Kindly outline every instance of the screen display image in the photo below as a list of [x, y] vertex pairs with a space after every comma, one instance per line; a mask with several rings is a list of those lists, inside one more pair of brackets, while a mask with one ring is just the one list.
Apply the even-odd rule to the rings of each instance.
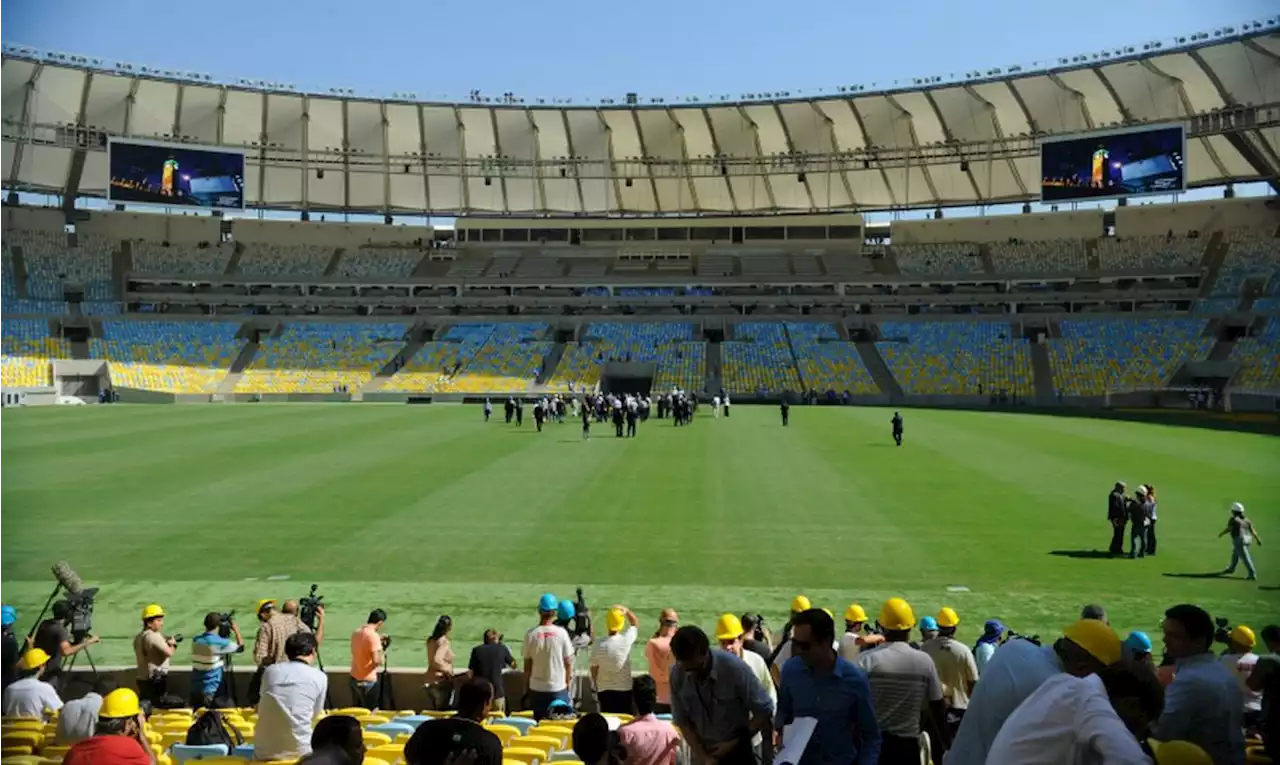
[[108, 197], [110, 201], [207, 208], [244, 209], [244, 175], [245, 159], [243, 153], [218, 149], [112, 140], [109, 146], [109, 165], [110, 179]]
[[1117, 132], [1044, 142], [1041, 147], [1042, 201], [1048, 202], [1176, 192], [1185, 190], [1184, 135], [1181, 125], [1151, 129]]

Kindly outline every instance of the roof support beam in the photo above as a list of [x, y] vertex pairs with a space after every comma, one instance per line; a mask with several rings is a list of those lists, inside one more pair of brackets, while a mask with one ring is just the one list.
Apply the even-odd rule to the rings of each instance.
[[510, 210], [506, 181], [507, 162], [501, 146], [495, 108], [489, 108], [490, 124], [493, 134], [493, 142], [500, 189], [502, 200], [502, 206], [503, 212], [509, 214]]
[[1100, 67], [1094, 66], [1089, 69], [1098, 79], [1112, 99], [1116, 106], [1123, 120], [1127, 123], [1133, 123], [1137, 121], [1133, 115], [1118, 94], [1110, 80], [1101, 69]]
[[424, 215], [430, 216], [432, 210], [431, 191], [428, 166], [430, 162], [427, 149], [425, 123], [422, 104], [416, 104], [415, 109], [418, 122], [419, 156], [421, 163], [421, 173], [424, 192]]
[[579, 169], [579, 160], [574, 149], [572, 136], [566, 110], [561, 108], [560, 113], [566, 140], [566, 146], [569, 152], [570, 170], [573, 176], [578, 198], [580, 212], [587, 215], [585, 201]]
[[687, 141], [684, 128], [675, 116], [670, 108], [664, 108], [664, 111], [675, 127], [680, 138], [681, 146], [681, 162], [694, 212], [700, 211], [701, 207], [698, 201], [696, 190], [693, 180]]
[[[603, 116], [601, 110], [597, 109], [595, 113], [600, 124], [605, 131], [607, 142], [607, 160], [606, 164], [607, 180], [606, 188], [612, 186], [615, 205], [619, 214], [624, 213], [624, 206], [621, 197], [621, 189], [618, 182], [616, 167], [616, 160], [613, 133], [612, 129]], [[606, 198], [605, 212], [609, 212]]]
[[843, 185], [850, 207], [856, 209], [858, 205], [846, 172], [843, 166], [843, 158], [838, 161], [838, 170], [833, 167], [836, 163], [833, 158], [841, 157], [842, 151], [836, 136], [836, 129], [834, 120], [821, 110], [813, 101], [808, 101], [809, 105], [824, 123], [831, 150], [828, 156], [828, 179], [827, 208], [831, 207], [831, 197], [829, 188], [831, 173], [837, 173]]
[[[1185, 89], [1183, 81], [1160, 70], [1148, 59], [1143, 59], [1140, 63], [1149, 71], [1169, 83], [1175, 88], [1186, 115], [1191, 116], [1195, 115], [1195, 110], [1191, 104]], [[1227, 177], [1228, 174], [1216, 151], [1207, 137], [1191, 140], [1198, 140], [1215, 166], [1220, 177]]]
[[89, 138], [85, 115], [91, 87], [95, 74], [91, 71], [86, 73], [83, 81], [75, 124], [75, 136], [76, 144], [63, 188], [63, 200], [62, 207], [69, 219], [74, 210], [87, 153]]
[[699, 110], [703, 117], [711, 143], [713, 156], [721, 173], [721, 180], [725, 184], [729, 198], [732, 212], [737, 213], [742, 211], [737, 201], [733, 186], [726, 172], [728, 165], [727, 158], [721, 151], [714, 131], [714, 127], [709, 115], [708, 109], [704, 107]]
[[[922, 148], [915, 130], [913, 115], [899, 104], [893, 96], [885, 95], [886, 101], [907, 118], [908, 132], [912, 145], [915, 149], [920, 161], [919, 165], [927, 187], [932, 195], [935, 206], [940, 205], [941, 200], [924, 158]], [[910, 165], [908, 160], [906, 171], [908, 182], [908, 204], [910, 204], [909, 189], [909, 175]]]
[[[219, 99], [216, 111], [215, 137], [218, 145], [224, 144], [225, 128], [226, 107], [228, 92], [225, 87], [219, 89]], [[177, 99], [180, 103], [182, 96], [182, 90], [180, 89], [177, 95]]]
[[132, 136], [133, 132], [133, 128], [132, 124], [133, 120], [134, 108], [136, 104], [136, 98], [140, 83], [140, 79], [135, 77], [131, 80], [129, 92], [125, 100], [125, 111], [123, 125], [123, 136]]
[[654, 167], [656, 163], [649, 153], [646, 145], [637, 110], [633, 108], [629, 110], [631, 115], [642, 157], [642, 162], [647, 172], [655, 207], [655, 211], [659, 213], [663, 212], [654, 174]]
[[[998, 112], [995, 105], [983, 98], [972, 86], [966, 85], [965, 90], [974, 98], [984, 105], [990, 119], [997, 138], [1003, 142], [1006, 138], [998, 117]], [[1029, 191], [1018, 170], [1017, 165], [1012, 158], [1006, 157], [1004, 161], [1006, 162], [1021, 194], [1025, 196], [1029, 195]], [[987, 199], [992, 197], [991, 191], [992, 177], [989, 171], [988, 180]], [[988, 153], [988, 158], [990, 161], [991, 152], [989, 146]], [[1025, 115], [1029, 118], [1023, 106]]]
[[1021, 110], [1033, 135], [1041, 134], [1044, 132], [1040, 127], [1037, 121], [1032, 115], [1021, 94], [1013, 84], [1013, 80], [1005, 80], [1004, 83]]
[[[878, 159], [874, 159], [881, 175], [886, 191], [890, 199], [891, 208], [896, 209], [900, 207], [899, 203], [884, 166]], [[865, 123], [860, 113], [852, 99], [845, 99], [845, 102], [849, 107], [862, 133], [865, 142], [867, 138], [868, 134]], [[866, 149], [869, 151], [873, 148], [867, 144]]]
[[546, 199], [540, 141], [540, 130], [532, 115], [532, 111], [526, 109], [525, 113], [533, 135], [532, 144], [533, 165], [531, 169], [532, 175], [532, 181], [536, 187], [537, 197], [534, 202], [533, 208], [543, 214], [548, 214], [549, 210]]
[[[343, 208], [345, 212], [351, 210], [350, 190], [350, 169], [352, 148], [349, 139], [349, 102], [346, 98], [341, 100], [342, 137], [341, 153], [343, 168]], [[263, 111], [264, 115], [264, 126], [266, 114], [269, 104], [269, 100], [264, 99]]]
[[455, 128], [458, 133], [459, 157], [459, 184], [460, 188], [459, 197], [460, 209], [456, 212], [467, 213], [471, 212], [468, 176], [467, 174], [468, 166], [466, 147], [466, 133], [465, 126], [461, 118], [460, 109], [455, 104], [452, 108], [455, 119]]
[[[1232, 145], [1242, 156], [1267, 182], [1274, 191], [1280, 194], [1280, 180], [1273, 171], [1268, 169], [1267, 164], [1263, 159], [1243, 137], [1233, 130], [1225, 130], [1224, 135]], [[1192, 50], [1187, 53], [1201, 69], [1217, 91], [1224, 104], [1231, 107], [1239, 106], [1237, 99], [1230, 93], [1216, 73], [1203, 58], [1198, 50]], [[1271, 148], [1264, 137], [1260, 142], [1269, 149]]]
[[[948, 143], [959, 144], [947, 124], [933, 96], [929, 90], [923, 91], [926, 100], [930, 105], [936, 117], [943, 132], [944, 137]], [[963, 166], [963, 171], [968, 179], [976, 199], [981, 203], [984, 198], [972, 173], [970, 166], [957, 148], [957, 156]]]
[[[764, 170], [764, 154], [759, 135], [759, 127], [756, 122], [749, 117], [746, 111], [742, 106], [737, 106], [740, 117], [752, 127], [753, 140], [757, 158], [755, 165], [763, 181], [770, 208], [775, 211], [779, 209], [772, 187], [769, 173]], [[754, 187], [754, 174], [753, 176], [753, 189]]]
[[1047, 78], [1074, 98], [1078, 105], [1086, 125], [1090, 130], [1095, 129], [1096, 126], [1088, 108], [1087, 101], [1083, 93], [1066, 85], [1056, 73], [1048, 73]]
[[382, 150], [383, 178], [383, 190], [384, 196], [383, 211], [385, 216], [391, 216], [391, 201], [392, 197], [390, 180], [391, 174], [391, 169], [389, 143], [389, 119], [387, 113], [387, 101], [380, 101], [379, 106]]
[[8, 182], [10, 189], [15, 188], [18, 183], [22, 161], [25, 153], [25, 147], [32, 141], [32, 130], [31, 126], [32, 116], [31, 110], [32, 102], [32, 96], [36, 88], [36, 84], [44, 69], [44, 64], [37, 63], [34, 67], [23, 90], [23, 99], [20, 118], [21, 126], [19, 133], [22, 139], [16, 142]]
[[[789, 153], [793, 156], [798, 156], [787, 124], [776, 100], [772, 106], [779, 123]], [[816, 210], [817, 208], [811, 186], [806, 172], [801, 171], [802, 184], [805, 190], [810, 210]], [[757, 147], [759, 148], [757, 134]], [[820, 116], [825, 117], [819, 111]], [[833, 151], [837, 150], [833, 145]]]

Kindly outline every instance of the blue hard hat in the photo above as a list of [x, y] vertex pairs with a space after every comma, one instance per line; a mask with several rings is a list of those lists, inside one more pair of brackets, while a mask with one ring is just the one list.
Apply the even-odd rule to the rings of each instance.
[[929, 616], [925, 616], [920, 619], [918, 626], [921, 631], [936, 631], [939, 629], [935, 617]]
[[1139, 631], [1135, 631], [1130, 633], [1124, 642], [1124, 646], [1132, 653], [1151, 653], [1153, 645], [1151, 639], [1143, 632]]
[[17, 619], [17, 613], [15, 608], [10, 605], [0, 606], [0, 626], [8, 626], [15, 623]]
[[574, 602], [567, 600], [560, 600], [557, 609], [558, 619], [566, 621], [572, 619], [576, 616], [576, 608]]
[[557, 597], [551, 593], [546, 593], [539, 598], [538, 605], [539, 612], [552, 612], [556, 611], [559, 602]]

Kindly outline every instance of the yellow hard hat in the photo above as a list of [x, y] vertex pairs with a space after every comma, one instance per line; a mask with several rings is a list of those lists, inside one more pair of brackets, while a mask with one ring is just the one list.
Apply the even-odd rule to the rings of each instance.
[[1243, 625], [1237, 625], [1231, 632], [1229, 636], [1232, 641], [1242, 646], [1250, 648], [1256, 646], [1256, 637], [1254, 632], [1250, 627]]
[[276, 599], [266, 599], [258, 600], [255, 612], [260, 613], [267, 608], [274, 608], [276, 604]]
[[624, 628], [626, 624], [626, 615], [621, 609], [613, 608], [606, 613], [606, 624], [607, 630], [611, 633], [621, 632]]
[[1213, 765], [1213, 760], [1204, 750], [1197, 745], [1186, 740], [1162, 741], [1150, 738], [1146, 740], [1155, 756], [1156, 765]]
[[902, 598], [890, 598], [881, 608], [878, 621], [883, 629], [896, 631], [911, 630], [916, 622], [915, 617], [910, 605]]
[[43, 650], [39, 648], [33, 648], [23, 653], [19, 663], [22, 669], [27, 670], [32, 670], [42, 666], [48, 662], [51, 657]]
[[1064, 629], [1064, 636], [1078, 645], [1103, 664], [1107, 666], [1118, 661], [1122, 654], [1122, 641], [1110, 626], [1101, 621], [1090, 619], [1081, 619]]
[[100, 718], [127, 718], [136, 717], [140, 711], [140, 707], [138, 695], [134, 690], [127, 688], [119, 688], [104, 696], [99, 714]]
[[960, 619], [958, 615], [954, 609], [950, 607], [942, 607], [937, 614], [936, 619], [938, 626], [944, 628], [950, 628], [958, 626]]
[[831, 610], [826, 608], [820, 609], [829, 617], [830, 617], [834, 623], [834, 615]]
[[859, 603], [852, 603], [846, 610], [844, 614], [845, 621], [850, 622], [865, 622], [869, 619], [864, 609]]
[[726, 641], [735, 640], [740, 637], [744, 631], [739, 617], [731, 613], [724, 613], [717, 621], [715, 629], [715, 635], [717, 640]]
[[141, 620], [145, 622], [146, 621], [153, 618], [165, 616], [165, 612], [161, 606], [157, 604], [151, 604], [144, 607], [141, 613]]
[[791, 602], [791, 613], [799, 613], [808, 610], [812, 607], [809, 599], [803, 595], [796, 595]]

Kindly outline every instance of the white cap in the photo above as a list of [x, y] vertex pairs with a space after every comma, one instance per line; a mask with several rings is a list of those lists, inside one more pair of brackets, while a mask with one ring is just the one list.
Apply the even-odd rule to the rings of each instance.
[[1147, 490], [1145, 485], [1139, 485], [1135, 490], [1135, 494], [1142, 495], [1147, 495]]
[[1127, 486], [1126, 482], [1122, 480], [1119, 480], [1115, 483], [1121, 486]]
[[1238, 514], [1242, 515], [1245, 513], [1245, 509], [1242, 503], [1236, 502], [1231, 505], [1231, 512], [1234, 514]]

